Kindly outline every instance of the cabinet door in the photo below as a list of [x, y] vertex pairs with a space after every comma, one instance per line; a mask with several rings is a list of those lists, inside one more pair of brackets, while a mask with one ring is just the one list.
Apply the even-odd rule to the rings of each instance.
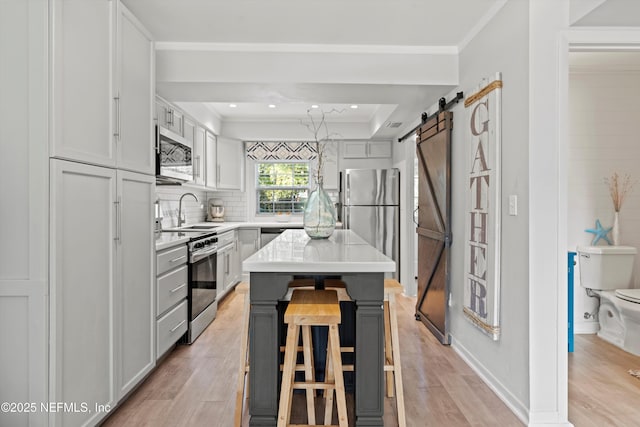
[[392, 152], [391, 143], [388, 141], [370, 141], [368, 144], [368, 157], [373, 158], [388, 158], [392, 156]]
[[219, 171], [218, 174], [219, 179], [217, 183], [217, 188], [222, 189], [230, 189], [241, 190], [243, 167], [243, 150], [241, 141], [220, 136], [217, 139], [217, 163]]
[[240, 249], [239, 249], [241, 261], [243, 261], [256, 252], [260, 247], [260, 228], [243, 228], [238, 230], [238, 237]]
[[343, 145], [343, 158], [367, 158], [367, 141], [345, 141]]
[[116, 112], [116, 128], [118, 152], [118, 168], [154, 175], [155, 169], [154, 142], [155, 132], [153, 127], [154, 71], [154, 48], [151, 36], [138, 21], [122, 4], [118, 16], [118, 77], [117, 92], [115, 97], [118, 101]]
[[243, 228], [238, 230], [239, 254], [239, 258], [238, 262], [239, 266], [239, 280], [245, 281], [249, 281], [249, 274], [244, 272], [242, 266], [242, 262], [257, 251], [260, 247], [260, 228]]
[[53, 100], [53, 141], [51, 147], [51, 156], [114, 167], [116, 163], [116, 149], [113, 120], [116, 104], [112, 94], [114, 75], [113, 63], [115, 31], [115, 1], [60, 0], [52, 2], [54, 27], [52, 96]]
[[118, 170], [117, 175], [119, 210], [117, 236], [117, 275], [115, 301], [116, 314], [115, 318], [116, 344], [116, 370], [117, 378], [116, 385], [119, 398], [125, 395], [155, 366], [155, 338], [154, 257], [153, 206], [155, 198], [155, 177]]
[[216, 146], [216, 136], [206, 130], [205, 147], [206, 163], [206, 186], [212, 188], [216, 188], [218, 180], [217, 155]]
[[335, 143], [329, 143], [325, 148], [325, 155], [323, 171], [323, 185], [326, 190], [338, 190], [339, 188], [338, 144], [334, 142]]
[[163, 101], [157, 98], [156, 99], [155, 103], [156, 109], [156, 117], [158, 125], [165, 128], [169, 128], [169, 115], [170, 109], [168, 105]]
[[200, 185], [205, 185], [205, 146], [206, 132], [204, 128], [200, 126], [196, 126], [194, 130], [193, 158], [194, 170], [194, 183]]
[[[50, 330], [51, 338], [50, 381], [52, 393], [47, 401], [58, 402], [86, 402], [89, 408], [95, 408], [95, 404], [115, 406], [116, 400], [114, 382], [114, 330], [111, 323], [114, 317], [115, 249], [116, 209], [116, 170], [54, 159], [50, 161], [51, 186], [50, 197], [51, 226], [50, 235], [51, 295]], [[93, 411], [85, 413], [60, 411], [52, 415], [56, 426], [94, 425], [107, 414]]]
[[184, 115], [183, 120], [183, 129], [184, 135], [183, 133], [184, 138], [193, 144], [194, 142], [194, 138], [196, 125], [194, 121], [190, 118]]
[[168, 129], [181, 136], [184, 136], [183, 119], [184, 117], [182, 111], [176, 110], [174, 106], [170, 106], [168, 117], [169, 118]]

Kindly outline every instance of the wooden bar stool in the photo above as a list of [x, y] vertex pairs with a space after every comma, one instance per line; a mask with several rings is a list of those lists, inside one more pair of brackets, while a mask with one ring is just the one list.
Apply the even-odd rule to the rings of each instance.
[[395, 279], [384, 279], [384, 312], [385, 334], [385, 362], [384, 369], [387, 373], [387, 379], [386, 384], [388, 397], [393, 397], [393, 385], [395, 382], [396, 399], [399, 427], [406, 427], [406, 420], [400, 354], [398, 332], [397, 316], [395, 295], [402, 293], [403, 289], [402, 285]]
[[[400, 356], [395, 295], [403, 292], [403, 286], [395, 279], [384, 279], [384, 319], [385, 341], [385, 361], [384, 370], [386, 373], [386, 391], [387, 397], [394, 398], [394, 386], [395, 384], [396, 399], [399, 427], [406, 427], [406, 416], [405, 409]], [[346, 289], [346, 285], [343, 281], [336, 279], [328, 279], [324, 281], [325, 289], [335, 289], [338, 293], [340, 301], [350, 301]], [[346, 353], [355, 351], [353, 347], [341, 347], [341, 352]], [[353, 365], [343, 365], [343, 371], [353, 371]], [[335, 374], [327, 367], [327, 372], [332, 376]], [[330, 416], [330, 411], [325, 416]], [[325, 399], [328, 395], [325, 391]]]
[[[344, 382], [341, 375], [336, 375], [333, 382], [318, 382], [312, 381], [305, 377], [305, 382], [300, 383], [294, 381], [295, 368], [299, 335], [302, 328], [303, 334], [303, 348], [311, 341], [305, 341], [305, 337], [312, 326], [329, 326], [328, 353], [331, 369], [335, 372], [342, 372], [338, 326], [341, 321], [341, 313], [336, 291], [326, 290], [304, 290], [296, 289], [293, 294], [283, 320], [288, 324], [284, 366], [277, 427], [290, 427], [291, 406], [294, 389], [303, 389], [307, 391], [308, 426], [315, 422], [314, 389], [332, 390], [331, 397], [335, 389], [338, 412], [339, 427], [348, 427]], [[305, 367], [308, 362], [307, 356], [309, 352], [305, 349]], [[332, 421], [325, 418], [325, 426]]]
[[[234, 422], [234, 427], [240, 427], [242, 423], [243, 406], [249, 385], [245, 376], [250, 372], [249, 355], [249, 328], [250, 306], [249, 284], [245, 282], [241, 282], [236, 286], [235, 291], [242, 295], [244, 300], [244, 305], [242, 319], [240, 359], [238, 373]], [[305, 378], [314, 378], [311, 337], [307, 335], [307, 341], [305, 359], [307, 363], [295, 366], [295, 372], [305, 371]], [[312, 279], [296, 279], [289, 282], [289, 286], [292, 290], [299, 289], [307, 289], [314, 290], [315, 281]], [[301, 346], [296, 349], [300, 352], [305, 351], [305, 346]], [[291, 296], [290, 290], [284, 300], [290, 300]], [[303, 341], [308, 332], [303, 331]], [[286, 351], [284, 346], [279, 349], [282, 352]], [[283, 366], [279, 367], [282, 371]]]

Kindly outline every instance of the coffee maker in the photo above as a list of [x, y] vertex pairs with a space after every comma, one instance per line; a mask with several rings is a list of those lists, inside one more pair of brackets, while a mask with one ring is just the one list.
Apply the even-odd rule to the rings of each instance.
[[214, 222], [224, 222], [224, 207], [221, 199], [208, 199], [207, 216], [207, 221]]

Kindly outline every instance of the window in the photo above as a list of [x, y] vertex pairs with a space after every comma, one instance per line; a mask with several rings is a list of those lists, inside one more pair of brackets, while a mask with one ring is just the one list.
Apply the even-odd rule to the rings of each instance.
[[256, 178], [257, 214], [294, 213], [302, 213], [308, 196], [309, 180], [309, 162], [260, 162], [256, 164]]

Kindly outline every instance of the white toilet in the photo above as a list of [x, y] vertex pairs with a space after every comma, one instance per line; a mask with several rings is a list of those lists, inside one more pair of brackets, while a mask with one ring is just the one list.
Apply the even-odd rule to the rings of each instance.
[[600, 298], [600, 304], [598, 314], [600, 328], [598, 336], [627, 351], [636, 355], [640, 355], [640, 289], [630, 289], [633, 269], [634, 259], [637, 252], [637, 248], [626, 246], [583, 246], [577, 248], [581, 286], [593, 290]]

